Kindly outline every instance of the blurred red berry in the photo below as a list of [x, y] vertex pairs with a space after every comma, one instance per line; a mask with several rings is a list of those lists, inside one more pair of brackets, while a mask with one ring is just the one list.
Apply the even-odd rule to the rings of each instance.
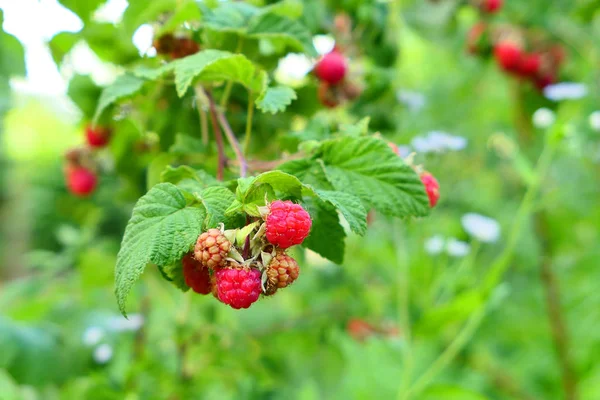
[[510, 72], [514, 72], [518, 70], [521, 63], [522, 54], [522, 50], [514, 43], [505, 41], [499, 43], [495, 46], [494, 53], [496, 60], [499, 66], [504, 70]]
[[88, 145], [93, 148], [100, 148], [105, 147], [109, 143], [111, 135], [111, 130], [108, 128], [99, 126], [95, 127], [91, 125], [86, 127], [86, 137]]
[[519, 66], [519, 74], [525, 77], [531, 77], [536, 76], [539, 72], [541, 65], [541, 58], [540, 54], [534, 53], [524, 54], [521, 58]]
[[222, 302], [229, 305], [234, 309], [247, 308], [252, 304], [258, 300], [262, 289], [261, 284], [261, 274], [257, 269], [234, 268], [225, 268], [216, 272], [216, 280], [218, 299]]
[[420, 176], [421, 180], [425, 186], [426, 192], [429, 198], [431, 208], [435, 207], [438, 201], [440, 196], [439, 189], [439, 184], [437, 180], [433, 175], [428, 172], [423, 172]]
[[207, 294], [211, 292], [211, 281], [209, 269], [204, 266], [193, 257], [193, 253], [187, 253], [182, 260], [183, 272], [185, 283], [197, 293], [202, 294]]
[[84, 197], [89, 195], [95, 190], [98, 181], [96, 174], [92, 171], [83, 167], [77, 167], [71, 167], [67, 168], [66, 174], [67, 186], [70, 192], [77, 196]]
[[484, 0], [482, 4], [482, 8], [484, 12], [490, 13], [494, 13], [498, 11], [502, 8], [503, 2], [503, 0]]
[[541, 91], [542, 90], [555, 82], [555, 78], [554, 74], [550, 73], [545, 73], [540, 76], [536, 77], [534, 81], [535, 86]]
[[336, 84], [345, 78], [347, 70], [347, 62], [345, 57], [337, 51], [332, 51], [322, 57], [315, 67], [314, 71], [316, 76], [322, 81], [324, 81], [330, 84]]
[[296, 245], [301, 244], [308, 235], [312, 224], [311, 218], [309, 214], [301, 205], [288, 201], [277, 200], [271, 203], [269, 207], [269, 213], [266, 218], [266, 236], [268, 241], [272, 244], [278, 246], [283, 249]]
[[372, 325], [365, 321], [357, 318], [353, 318], [348, 321], [346, 329], [349, 335], [353, 338], [358, 341], [363, 341], [376, 333], [376, 329]]

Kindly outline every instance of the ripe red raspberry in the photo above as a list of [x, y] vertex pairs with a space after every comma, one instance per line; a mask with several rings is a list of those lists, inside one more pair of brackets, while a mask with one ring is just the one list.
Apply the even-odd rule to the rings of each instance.
[[211, 292], [211, 279], [209, 269], [205, 267], [193, 257], [193, 253], [187, 253], [182, 260], [183, 272], [185, 283], [197, 293], [206, 295]]
[[519, 66], [519, 71], [518, 71], [521, 76], [528, 77], [532, 77], [537, 75], [539, 71], [541, 64], [541, 56], [536, 53], [532, 53], [528, 54], [524, 54], [521, 58]]
[[537, 89], [541, 91], [548, 86], [554, 83], [555, 81], [555, 77], [553, 73], [546, 73], [539, 76], [537, 77], [534, 82]]
[[247, 308], [259, 298], [262, 289], [261, 284], [261, 274], [257, 269], [239, 268], [225, 268], [216, 272], [216, 281], [217, 285], [218, 299], [222, 302], [229, 305], [234, 309]]
[[268, 280], [266, 285], [267, 292], [273, 293], [278, 289], [284, 288], [290, 285], [298, 278], [299, 272], [299, 267], [295, 259], [294, 259], [283, 252], [278, 252], [268, 265], [266, 272]]
[[283, 249], [302, 243], [309, 233], [312, 223], [311, 217], [307, 211], [303, 209], [301, 205], [288, 201], [277, 200], [270, 204], [269, 213], [266, 219], [266, 236], [268, 241], [272, 244], [278, 246]]
[[98, 180], [96, 174], [92, 171], [83, 167], [69, 167], [66, 172], [67, 188], [74, 194], [78, 196], [83, 197], [90, 195], [96, 188]]
[[420, 176], [421, 180], [425, 186], [426, 192], [429, 198], [431, 208], [435, 207], [438, 201], [440, 196], [439, 189], [439, 184], [437, 180], [433, 175], [428, 172], [423, 172]]
[[482, 8], [484, 12], [490, 13], [494, 13], [500, 10], [503, 4], [503, 0], [484, 0], [482, 4]]
[[322, 81], [324, 81], [330, 84], [336, 84], [341, 81], [345, 77], [347, 70], [347, 62], [345, 57], [337, 51], [332, 51], [322, 57], [315, 67], [314, 71], [316, 76]]
[[204, 266], [213, 269], [218, 269], [225, 266], [227, 255], [232, 245], [219, 229], [213, 228], [201, 234], [198, 239], [194, 249], [194, 257]]
[[94, 127], [90, 125], [86, 129], [86, 137], [88, 145], [93, 148], [101, 148], [106, 146], [110, 140], [111, 132], [109, 128], [103, 127]]
[[522, 51], [517, 45], [511, 42], [506, 41], [498, 43], [495, 47], [494, 54], [497, 62], [502, 69], [509, 72], [513, 72], [517, 71], [521, 63]]

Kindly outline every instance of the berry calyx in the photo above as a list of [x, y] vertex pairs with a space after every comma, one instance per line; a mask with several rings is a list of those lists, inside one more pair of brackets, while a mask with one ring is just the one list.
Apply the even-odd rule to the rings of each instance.
[[299, 267], [296, 260], [283, 252], [278, 252], [268, 265], [266, 272], [267, 275], [266, 290], [268, 294], [273, 294], [278, 289], [284, 288], [290, 285], [298, 278], [299, 272]]
[[296, 245], [301, 244], [308, 235], [312, 224], [311, 218], [309, 214], [301, 205], [288, 201], [277, 200], [271, 203], [269, 207], [269, 213], [266, 218], [266, 236], [268, 241], [272, 244], [278, 246], [283, 249]]
[[234, 309], [247, 308], [252, 304], [258, 300], [261, 292], [261, 273], [255, 269], [232, 267], [234, 268], [225, 268], [216, 272], [216, 282], [218, 299], [222, 302], [229, 305]]
[[491, 14], [496, 12], [500, 10], [503, 4], [503, 0], [484, 0], [482, 4], [482, 9], [483, 11]]
[[205, 267], [193, 257], [193, 253], [188, 253], [183, 257], [182, 262], [184, 279], [187, 286], [197, 293], [205, 295], [211, 292], [211, 279], [209, 269]]
[[495, 47], [494, 54], [497, 62], [502, 69], [509, 72], [514, 72], [518, 70], [521, 63], [522, 51], [517, 45], [511, 42], [506, 41], [498, 43]]
[[68, 167], [66, 173], [67, 186], [70, 192], [78, 196], [83, 197], [90, 195], [96, 188], [98, 179], [94, 172], [84, 167], [75, 166], [73, 167]]
[[227, 255], [231, 247], [231, 243], [229, 241], [219, 229], [213, 228], [201, 234], [196, 243], [194, 250], [194, 255], [196, 260], [201, 263], [202, 266], [213, 269], [218, 269], [225, 266]]
[[439, 189], [439, 184], [437, 180], [433, 175], [428, 172], [423, 172], [420, 176], [421, 180], [425, 187], [426, 192], [428, 196], [431, 208], [435, 207], [438, 201], [440, 196]]
[[344, 79], [347, 71], [347, 62], [345, 57], [337, 51], [332, 51], [322, 57], [315, 67], [314, 71], [316, 76], [322, 81], [324, 81], [330, 84], [336, 84]]
[[86, 127], [86, 137], [88, 145], [93, 148], [100, 148], [104, 147], [109, 143], [111, 135], [111, 129], [104, 127], [99, 127], [94, 127], [90, 125]]

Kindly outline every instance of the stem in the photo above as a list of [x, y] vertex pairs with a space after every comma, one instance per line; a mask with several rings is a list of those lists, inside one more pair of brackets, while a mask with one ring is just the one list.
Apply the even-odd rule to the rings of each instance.
[[225, 116], [221, 110], [217, 110], [213, 99], [209, 92], [207, 95], [210, 105], [211, 115], [218, 119], [219, 122], [224, 131], [227, 138], [230, 144], [233, 149], [240, 167], [240, 175], [242, 178], [247, 176], [248, 166], [240, 145], [227, 120]]
[[[226, 109], [228, 104], [228, 102], [234, 82], [232, 80], [228, 80], [226, 84], [222, 97], [221, 96], [220, 106], [222, 109]], [[238, 41], [235, 53], [240, 53], [242, 49], [244, 41], [242, 37], [238, 37]]]
[[208, 134], [208, 121], [207, 117], [206, 112], [203, 107], [199, 103], [198, 106], [198, 110], [200, 118], [201, 126], [201, 132], [202, 142], [206, 147], [208, 144], [209, 139]]
[[252, 129], [252, 125], [254, 109], [254, 98], [250, 92], [249, 97], [247, 114], [246, 129], [244, 143], [244, 154], [248, 154], [251, 139]]
[[[536, 170], [536, 178], [530, 184], [517, 213], [509, 238], [507, 245], [492, 265], [482, 285], [482, 294], [486, 299], [497, 285], [508, 268], [518, 241], [522, 226], [531, 212], [538, 189], [549, 168], [556, 146], [552, 137], [549, 137], [542, 153], [539, 158]], [[446, 349], [432, 364], [415, 383], [407, 395], [417, 393], [425, 388], [454, 358], [462, 349], [475, 332], [483, 319], [486, 309], [487, 302], [472, 314], [463, 328]]]
[[201, 86], [196, 86], [196, 97], [199, 102], [202, 94], [209, 99], [211, 123], [213, 127], [214, 132], [217, 145], [218, 153], [218, 166], [217, 170], [216, 179], [221, 181], [223, 180], [224, 170], [227, 160], [225, 153], [224, 148], [223, 140], [221, 130], [217, 121], [216, 110], [215, 112], [214, 102], [207, 92], [204, 91]]
[[402, 225], [398, 222], [396, 226], [396, 233], [394, 236], [394, 243], [396, 247], [396, 254], [397, 266], [399, 271], [397, 284], [398, 290], [398, 315], [402, 334], [404, 338], [403, 355], [404, 364], [398, 396], [399, 399], [408, 391], [412, 377], [413, 360], [412, 349], [411, 320], [410, 322], [410, 277], [408, 253], [405, 241], [406, 236]]

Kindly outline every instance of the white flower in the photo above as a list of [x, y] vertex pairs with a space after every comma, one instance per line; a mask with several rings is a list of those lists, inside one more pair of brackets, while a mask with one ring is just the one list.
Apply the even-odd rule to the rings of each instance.
[[315, 35], [313, 38], [313, 44], [318, 54], [322, 55], [330, 53], [334, 49], [335, 45], [335, 39], [330, 35]]
[[500, 235], [500, 225], [496, 220], [476, 213], [467, 213], [461, 218], [461, 222], [466, 232], [478, 240], [487, 243], [496, 242]]
[[130, 314], [127, 320], [123, 316], [118, 316], [110, 318], [108, 322], [108, 327], [113, 331], [119, 332], [124, 331], [135, 331], [141, 328], [144, 322], [144, 317], [140, 314]]
[[456, 151], [464, 149], [467, 145], [467, 139], [463, 137], [451, 135], [441, 131], [431, 131], [425, 136], [416, 136], [411, 142], [411, 144], [416, 151], [421, 153], [438, 152], [449, 151], [447, 150]]
[[600, 132], [600, 111], [595, 111], [590, 114], [589, 119], [589, 123], [592, 129], [598, 132]]
[[303, 80], [306, 75], [310, 72], [313, 67], [313, 62], [304, 54], [291, 53], [280, 59], [275, 74], [276, 79], [281, 83], [289, 84], [293, 84]]
[[449, 255], [453, 257], [464, 257], [470, 253], [470, 246], [468, 243], [458, 240], [454, 238], [449, 238], [446, 246], [446, 250]]
[[96, 362], [100, 364], [104, 364], [108, 362], [112, 358], [113, 354], [113, 350], [111, 346], [108, 344], [102, 344], [95, 349], [93, 353], [93, 358]]
[[540, 108], [534, 112], [533, 117], [533, 122], [534, 126], [540, 129], [544, 129], [548, 128], [554, 124], [556, 118], [554, 113], [552, 110], [545, 108]]
[[547, 86], [544, 90], [544, 95], [549, 99], [553, 101], [570, 100], [576, 100], [586, 96], [588, 91], [587, 87], [583, 84], [579, 83], [564, 82], [551, 85]]
[[424, 108], [426, 104], [426, 98], [423, 94], [418, 92], [401, 89], [397, 91], [396, 96], [398, 101], [406, 105], [408, 109], [412, 112], [417, 112]]
[[84, 331], [82, 339], [83, 343], [87, 346], [93, 346], [99, 343], [104, 336], [104, 331], [102, 328], [95, 326], [91, 326]]
[[427, 253], [431, 255], [435, 255], [439, 254], [443, 251], [445, 243], [445, 242], [444, 238], [440, 235], [435, 235], [426, 240], [424, 244], [425, 249]]

